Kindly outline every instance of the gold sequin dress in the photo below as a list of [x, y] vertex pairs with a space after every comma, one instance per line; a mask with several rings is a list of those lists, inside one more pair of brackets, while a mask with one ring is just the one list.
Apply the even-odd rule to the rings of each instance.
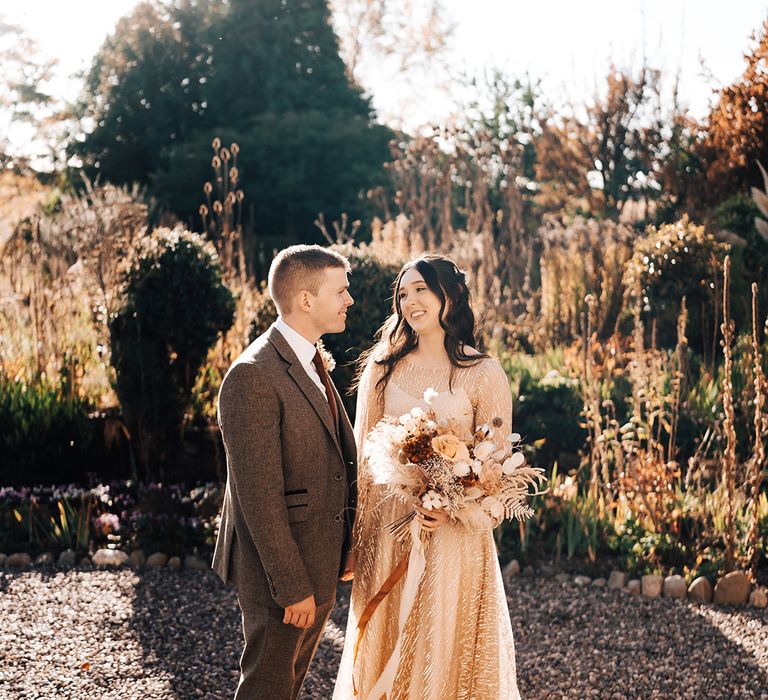
[[[512, 700], [518, 698], [513, 634], [492, 529], [474, 530], [451, 520], [430, 535], [425, 570], [403, 632], [400, 654], [391, 695], [391, 700]], [[344, 648], [333, 700], [381, 700], [370, 693], [391, 655], [398, 637], [398, 619], [402, 579], [376, 609], [361, 641], [357, 663], [353, 663], [358, 621], [365, 607], [404, 556], [408, 546], [393, 539], [386, 526], [411, 509], [401, 498], [385, 495], [385, 487], [372, 484], [364, 462], [359, 466], [358, 505], [355, 528], [357, 560]], [[449, 392], [449, 370], [418, 366], [404, 358], [390, 378], [381, 401], [375, 387], [383, 369], [370, 362], [363, 376], [358, 393], [355, 431], [359, 448], [372, 427], [384, 416], [400, 416], [416, 406], [428, 408], [422, 397], [427, 387], [439, 392], [431, 404], [438, 417], [449, 416], [464, 421], [469, 431], [498, 417], [505, 421], [496, 434], [499, 444], [511, 431], [511, 396], [507, 377], [496, 359], [482, 359], [474, 366], [455, 370]]]

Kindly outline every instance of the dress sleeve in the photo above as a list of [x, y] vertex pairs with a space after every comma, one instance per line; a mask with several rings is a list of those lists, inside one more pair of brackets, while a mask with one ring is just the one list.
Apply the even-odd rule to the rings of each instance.
[[[492, 357], [482, 361], [477, 367], [477, 376], [474, 384], [476, 388], [473, 398], [473, 404], [475, 408], [475, 430], [486, 424], [494, 430], [492, 439], [498, 448], [503, 447], [506, 438], [512, 431], [512, 399], [509, 379], [498, 361]], [[492, 528], [496, 528], [504, 520], [500, 518], [491, 518]]]
[[361, 377], [357, 392], [354, 433], [358, 454], [361, 454], [363, 442], [372, 428], [380, 421], [384, 414], [383, 405], [383, 398], [379, 398], [379, 392], [376, 385], [384, 371], [370, 357]]
[[356, 517], [353, 529], [352, 544], [353, 549], [358, 549], [367, 534], [367, 520], [370, 513], [370, 476], [364, 455], [363, 444], [371, 429], [380, 421], [384, 414], [384, 403], [376, 384], [384, 371], [375, 363], [373, 357], [369, 357], [358, 387], [354, 431], [358, 457], [358, 472]]
[[[503, 446], [504, 440], [512, 431], [512, 399], [509, 379], [498, 361], [492, 358], [487, 358], [477, 368], [478, 376], [475, 385], [476, 389], [473, 399], [473, 403], [475, 407], [475, 429], [485, 424], [492, 427], [494, 431], [493, 440], [498, 447]], [[500, 420], [501, 424], [495, 427], [494, 423]]]

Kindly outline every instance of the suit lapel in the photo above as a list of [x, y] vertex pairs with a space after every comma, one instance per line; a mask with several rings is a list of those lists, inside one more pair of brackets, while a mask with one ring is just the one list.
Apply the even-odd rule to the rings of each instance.
[[348, 416], [345, 409], [341, 398], [335, 385], [331, 379], [334, 396], [338, 410], [339, 422], [339, 435], [341, 442], [342, 449], [347, 449], [350, 443], [349, 439], [351, 436], [352, 444], [354, 444], [354, 439], [353, 430]]
[[[319, 417], [331, 436], [339, 452], [343, 455], [340, 443], [336, 432], [330, 407], [322, 392], [309, 376], [288, 343], [278, 329], [273, 326], [267, 331], [268, 339], [278, 352], [290, 365], [287, 370]], [[340, 421], [342, 412], [340, 409]]]

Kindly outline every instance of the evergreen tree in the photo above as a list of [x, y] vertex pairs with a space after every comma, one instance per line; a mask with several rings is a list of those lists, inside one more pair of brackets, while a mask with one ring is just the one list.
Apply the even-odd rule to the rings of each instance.
[[252, 212], [255, 233], [300, 241], [318, 239], [313, 223], [320, 212], [330, 221], [345, 211], [359, 217], [364, 206], [362, 194], [382, 182], [391, 131], [375, 122], [370, 102], [348, 78], [331, 24], [327, 0], [177, 0], [174, 4], [142, 3], [120, 23], [97, 55], [90, 73], [82, 106], [83, 123], [93, 125], [82, 141], [71, 145], [91, 174], [116, 183], [137, 182], [148, 185], [151, 193], [183, 218], [196, 222], [202, 186], [210, 174], [210, 144], [215, 135], [241, 146], [239, 181]]

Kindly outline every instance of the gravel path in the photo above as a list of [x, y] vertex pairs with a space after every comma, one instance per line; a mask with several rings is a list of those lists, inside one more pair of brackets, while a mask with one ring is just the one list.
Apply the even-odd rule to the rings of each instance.
[[[0, 571], [0, 698], [6, 700], [174, 698], [230, 699], [234, 693], [241, 644], [239, 611], [234, 593], [224, 588], [211, 572], [195, 572], [75, 569], [70, 571]], [[711, 698], [753, 698], [768, 700], [768, 613], [763, 610], [724, 610], [667, 600], [650, 600], [604, 589], [581, 589], [549, 579], [519, 579], [511, 581], [508, 591], [516, 642], [519, 686], [525, 700], [569, 698]], [[305, 686], [305, 698], [330, 698], [343, 638], [347, 591], [340, 588], [339, 601]]]

